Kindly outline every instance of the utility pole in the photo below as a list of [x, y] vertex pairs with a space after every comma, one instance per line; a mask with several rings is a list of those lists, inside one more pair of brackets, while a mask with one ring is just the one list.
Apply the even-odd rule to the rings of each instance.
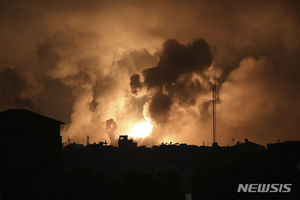
[[213, 91], [213, 146], [217, 146], [216, 130], [216, 109], [217, 93], [217, 83], [216, 72], [215, 74], [214, 80]]

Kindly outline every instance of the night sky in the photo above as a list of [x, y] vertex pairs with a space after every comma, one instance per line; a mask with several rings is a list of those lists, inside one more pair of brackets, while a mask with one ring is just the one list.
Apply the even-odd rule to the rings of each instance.
[[[151, 145], [163, 142], [173, 142], [212, 145], [212, 89], [216, 75], [218, 97], [217, 108], [217, 140], [220, 145], [232, 145], [232, 137], [235, 141], [247, 139], [262, 144], [288, 140], [300, 140], [300, 15], [300, 4], [296, 1], [230, 1], [195, 1], [129, 1], [65, 0], [39, 1], [35, 0], [19, 1], [0, 1], [0, 111], [15, 108], [27, 109], [66, 122], [61, 133], [65, 142], [69, 136], [75, 142], [84, 143], [88, 134], [91, 142], [110, 141], [122, 134], [131, 134], [136, 124], [142, 123], [140, 128], [149, 131], [148, 136], [134, 138], [141, 144]], [[107, 131], [106, 120], [113, 124], [113, 131]]]

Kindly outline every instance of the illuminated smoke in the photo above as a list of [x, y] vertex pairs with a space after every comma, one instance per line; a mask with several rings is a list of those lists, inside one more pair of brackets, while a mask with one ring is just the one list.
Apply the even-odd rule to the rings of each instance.
[[[202, 92], [207, 92], [209, 88], [204, 85], [205, 79], [209, 80], [205, 73], [212, 63], [213, 59], [209, 46], [203, 39], [194, 40], [191, 44], [184, 45], [173, 39], [164, 41], [162, 52], [159, 58], [157, 65], [153, 67], [145, 69], [142, 73], [144, 81], [142, 82], [139, 74], [135, 74], [130, 77], [130, 84], [132, 93], [136, 95], [143, 86], [149, 91], [145, 96], [149, 96], [150, 102], [148, 109], [151, 119], [158, 123], [164, 123], [168, 121], [170, 110], [174, 102], [179, 102], [179, 104], [188, 106], [195, 105], [198, 95]], [[195, 74], [199, 75], [198, 79], [193, 78]]]
[[[20, 2], [6, 1], [0, 5], [0, 45], [0, 62], [10, 66], [14, 66], [13, 70], [0, 70], [1, 110], [17, 107], [35, 110], [37, 101], [42, 114], [66, 122], [65, 127], [62, 131], [63, 141], [70, 137], [74, 142], [83, 143], [88, 134], [92, 142], [108, 140], [108, 134], [101, 123], [111, 118], [118, 122], [118, 133], [125, 134], [138, 123], [149, 117], [153, 126], [152, 133], [138, 144], [151, 144], [173, 141], [197, 144], [211, 144], [211, 100], [210, 83], [212, 65], [223, 72], [218, 77], [220, 102], [218, 106], [218, 129], [221, 133], [220, 144], [232, 144], [232, 137], [242, 140], [246, 137], [262, 143], [273, 142], [275, 137], [284, 140], [299, 139], [299, 92], [300, 40], [299, 1], [293, 1], [251, 1], [192, 1], [124, 1], [62, 1], [54, 0], [45, 4], [44, 1], [29, 0]], [[197, 37], [205, 38], [204, 41], [192, 42]], [[247, 61], [248, 56], [252, 58], [256, 64]], [[198, 53], [200, 62], [192, 57]], [[173, 37], [177, 40], [167, 40]]]
[[37, 97], [44, 89], [42, 85], [37, 81], [28, 73], [22, 73], [14, 67], [6, 65], [0, 63], [0, 92], [1, 96], [0, 101], [0, 110], [11, 108], [27, 109], [35, 111], [38, 111], [38, 102]]
[[110, 120], [107, 120], [104, 122], [103, 123], [104, 128], [108, 135], [110, 139], [111, 144], [115, 144], [116, 140], [116, 134], [117, 126], [116, 122], [112, 119], [108, 119]]

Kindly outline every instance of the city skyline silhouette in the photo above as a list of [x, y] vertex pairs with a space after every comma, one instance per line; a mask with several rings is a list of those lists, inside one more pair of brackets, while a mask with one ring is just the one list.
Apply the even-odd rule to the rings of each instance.
[[0, 152], [2, 169], [0, 173], [0, 200], [93, 199], [117, 200], [122, 199], [176, 200], [245, 199], [299, 199], [300, 159], [300, 0], [259, 0], [252, 1], [222, 0], [114, 0], [63, 0], [27, 0], [23, 1], [0, 1]]

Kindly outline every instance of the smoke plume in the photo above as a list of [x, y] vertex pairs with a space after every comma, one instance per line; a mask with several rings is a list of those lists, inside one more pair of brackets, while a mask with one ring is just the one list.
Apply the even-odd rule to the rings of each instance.
[[[149, 116], [155, 121], [159, 123], [168, 121], [168, 115], [173, 102], [177, 101], [181, 104], [185, 104], [194, 105], [198, 94], [204, 90], [200, 80], [191, 81], [193, 75], [198, 75], [203, 77], [207, 76], [203, 73], [212, 63], [212, 55], [208, 44], [203, 40], [195, 40], [190, 44], [184, 45], [173, 39], [165, 41], [157, 65], [151, 68], [147, 68], [142, 72], [143, 76], [143, 82], [140, 81], [140, 74], [135, 74], [130, 77], [130, 82], [131, 90], [135, 95], [139, 89], [143, 86], [150, 90], [146, 95], [151, 97], [147, 99], [150, 101], [149, 110]], [[185, 91], [189, 91], [188, 95]]]
[[128, 134], [134, 125], [147, 119], [153, 124], [153, 131], [148, 137], [138, 140], [139, 144], [151, 145], [163, 142], [176, 142], [212, 145], [211, 111], [211, 88], [216, 70], [218, 88], [217, 121], [217, 133], [218, 143], [222, 145], [232, 144], [232, 137], [242, 141], [245, 137], [256, 142], [265, 144], [273, 141], [299, 139], [300, 126], [298, 122], [300, 118], [299, 99], [300, 81], [300, 58], [300, 28], [299, 1], [264, 1], [239, 1], [235, 0], [221, 1], [216, 0], [208, 1], [201, 0], [173, 1], [168, 0], [158, 1], [122, 1], [97, 1], [91, 0], [83, 1], [59, 0], [45, 1], [30, 0], [26, 1], [4, 1], [0, 3], [0, 64], [0, 111], [12, 108], [24, 108], [37, 111], [37, 107], [41, 114], [66, 122], [62, 130], [63, 141], [70, 137], [73, 142], [83, 143], [88, 134], [91, 142], [109, 140], [109, 136], [102, 123], [112, 118], [118, 127], [116, 134]]
[[4, 65], [0, 67], [0, 91], [1, 95], [0, 102], [0, 108], [1, 110], [9, 108], [28, 109], [38, 111], [38, 100], [37, 95], [43, 90], [43, 86], [35, 80], [31, 75], [26, 73], [22, 74], [13, 67]]
[[103, 123], [105, 129], [108, 134], [110, 141], [113, 144], [115, 144], [117, 137], [116, 139], [116, 135], [117, 125], [113, 119], [108, 119], [110, 120], [107, 120], [104, 122]]

